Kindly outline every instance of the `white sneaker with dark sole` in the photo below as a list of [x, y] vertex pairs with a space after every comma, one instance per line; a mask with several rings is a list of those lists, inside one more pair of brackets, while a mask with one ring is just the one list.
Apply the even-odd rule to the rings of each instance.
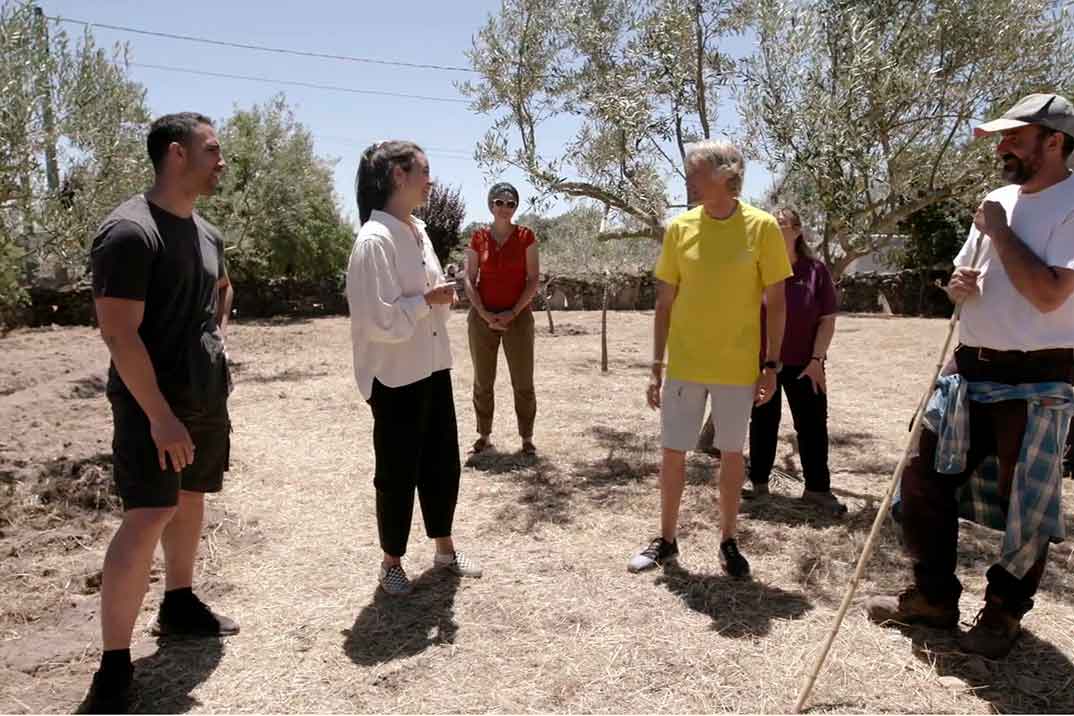
[[483, 575], [483, 571], [478, 563], [459, 552], [457, 551], [450, 554], [435, 554], [433, 568], [445, 569], [460, 577], [469, 578], [479, 578]]
[[677, 540], [669, 543], [660, 536], [652, 540], [649, 545], [632, 556], [628, 563], [628, 571], [634, 573], [644, 571], [659, 566], [676, 562], [679, 554]]

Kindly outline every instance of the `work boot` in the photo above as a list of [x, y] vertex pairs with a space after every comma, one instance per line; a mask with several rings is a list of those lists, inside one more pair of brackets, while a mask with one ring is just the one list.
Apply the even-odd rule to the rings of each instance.
[[[1002, 599], [991, 595], [986, 598], [985, 605], [978, 613], [970, 630], [960, 637], [959, 646], [962, 651], [983, 656], [990, 659], [1000, 659], [1006, 657], [1011, 650], [1020, 633], [1021, 615], [1005, 609]], [[1020, 610], [1023, 615], [1028, 608]], [[1028, 600], [1031, 607], [1033, 600]]]
[[812, 491], [807, 489], [802, 492], [801, 501], [818, 508], [822, 511], [834, 517], [841, 517], [847, 513], [847, 509], [846, 505], [840, 502], [831, 491]]
[[904, 624], [920, 624], [938, 628], [952, 629], [958, 626], [959, 613], [957, 598], [940, 604], [930, 602], [915, 585], [895, 595], [875, 595], [866, 599], [864, 606], [869, 618], [880, 625], [889, 622]]
[[752, 485], [751, 489], [743, 489], [741, 493], [742, 500], [751, 500], [768, 497], [770, 493], [768, 481], [761, 483], [751, 483]]

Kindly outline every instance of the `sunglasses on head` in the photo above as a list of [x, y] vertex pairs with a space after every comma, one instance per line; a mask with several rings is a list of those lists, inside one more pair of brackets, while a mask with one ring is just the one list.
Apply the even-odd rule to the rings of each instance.
[[495, 199], [492, 204], [496, 207], [505, 207], [513, 209], [517, 207], [517, 203], [513, 200]]

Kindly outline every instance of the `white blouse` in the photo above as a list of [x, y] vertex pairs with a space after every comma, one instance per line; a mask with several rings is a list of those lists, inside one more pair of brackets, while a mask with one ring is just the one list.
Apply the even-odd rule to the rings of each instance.
[[423, 297], [429, 289], [446, 282], [443, 272], [421, 220], [413, 218], [418, 237], [410, 227], [386, 212], [375, 210], [358, 232], [350, 257], [346, 285], [350, 315], [355, 377], [363, 398], [370, 399], [374, 377], [387, 387], [401, 387], [431, 376], [432, 372], [452, 368], [452, 359], [446, 324], [451, 308], [446, 305], [429, 306]]

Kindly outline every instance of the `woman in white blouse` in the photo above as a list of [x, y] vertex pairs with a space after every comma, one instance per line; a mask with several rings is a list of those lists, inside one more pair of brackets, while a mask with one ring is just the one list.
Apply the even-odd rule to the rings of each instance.
[[445, 324], [454, 298], [454, 285], [447, 282], [422, 222], [411, 214], [426, 201], [432, 184], [426, 155], [418, 145], [401, 140], [376, 143], [363, 152], [355, 182], [361, 225], [350, 258], [347, 279], [355, 376], [361, 393], [373, 410], [374, 430], [376, 509], [380, 544], [384, 554], [380, 570], [380, 587], [391, 595], [408, 594], [412, 586], [400, 562], [406, 551], [416, 488], [427, 534], [437, 545], [433, 564], [465, 577], [481, 577], [481, 568], [455, 550], [451, 534], [461, 472], [457, 428], [450, 373], [452, 358]]

